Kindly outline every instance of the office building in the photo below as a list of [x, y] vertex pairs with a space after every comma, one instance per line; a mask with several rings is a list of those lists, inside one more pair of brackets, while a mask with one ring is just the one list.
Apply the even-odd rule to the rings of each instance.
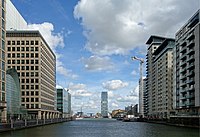
[[173, 78], [172, 74], [173, 70], [173, 48], [175, 45], [175, 41], [174, 39], [157, 36], [151, 36], [145, 44], [149, 45], [148, 49], [147, 58], [147, 90], [148, 94], [149, 116], [155, 118], [169, 118], [170, 114], [172, 110], [173, 96]]
[[6, 35], [7, 41], [6, 48], [7, 46], [7, 67], [16, 69], [20, 79], [21, 87], [21, 97], [22, 95], [21, 101], [22, 105], [28, 110], [28, 114], [33, 118], [45, 119], [58, 117], [58, 113], [55, 109], [55, 104], [54, 104], [56, 92], [55, 78], [56, 76], [56, 57], [42, 36], [39, 31], [20, 31], [14, 30], [16, 31], [7, 31]]
[[108, 116], [108, 93], [106, 92], [101, 92], [101, 113], [102, 117], [107, 118]]
[[1, 65], [0, 70], [0, 122], [6, 122], [7, 117], [5, 116], [7, 116], [6, 111], [6, 72], [5, 65], [6, 60], [5, 56], [6, 56], [5, 44], [6, 26], [6, 3], [5, 5], [6, 1], [4, 0], [0, 0], [0, 9], [1, 13], [0, 15], [1, 19], [0, 24], [1, 31], [0, 36], [0, 43], [1, 41], [0, 51], [1, 55], [0, 60]]
[[174, 52], [174, 74], [175, 72], [174, 79], [174, 108], [178, 110], [178, 115], [185, 115], [183, 116], [190, 115], [199, 115], [200, 113], [200, 78], [199, 80], [200, 74], [200, 10], [198, 10], [186, 23], [186, 24], [181, 27], [176, 34], [175, 41], [176, 39], [176, 44]]
[[23, 30], [27, 29], [27, 22], [25, 20], [15, 7], [12, 3], [11, 0], [6, 0], [6, 30]]
[[57, 91], [57, 109], [60, 113], [61, 111], [62, 118], [67, 118], [71, 116], [71, 96], [69, 92], [68, 93], [68, 88], [66, 91], [66, 89], [62, 87], [57, 85], [56, 87]]

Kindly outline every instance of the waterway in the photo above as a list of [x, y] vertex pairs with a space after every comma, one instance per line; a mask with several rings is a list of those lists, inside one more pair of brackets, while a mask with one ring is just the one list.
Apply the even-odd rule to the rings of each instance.
[[19, 130], [0, 133], [0, 137], [200, 137], [200, 129], [190, 128], [172, 126], [157, 124], [138, 122], [124, 122], [115, 120], [103, 119], [83, 119], [85, 120], [80, 120], [62, 123], [49, 125], [38, 127]]

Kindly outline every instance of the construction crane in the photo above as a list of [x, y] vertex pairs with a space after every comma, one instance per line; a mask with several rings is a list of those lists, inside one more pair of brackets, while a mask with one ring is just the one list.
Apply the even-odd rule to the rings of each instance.
[[136, 57], [137, 56], [135, 56], [131, 57], [132, 60], [136, 60], [140, 61], [140, 74], [139, 89], [139, 115], [143, 117], [144, 115], [143, 99], [143, 68], [142, 70], [143, 67], [144, 59]]

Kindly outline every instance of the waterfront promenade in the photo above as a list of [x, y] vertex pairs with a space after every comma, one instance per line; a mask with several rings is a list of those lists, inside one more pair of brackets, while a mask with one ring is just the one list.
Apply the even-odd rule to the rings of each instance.
[[56, 119], [45, 119], [37, 120], [39, 119], [24, 120], [20, 120], [12, 121], [9, 123], [0, 123], [0, 132], [4, 132], [18, 129], [31, 128], [31, 127], [44, 126], [46, 125], [59, 123], [71, 121], [71, 118], [58, 118]]

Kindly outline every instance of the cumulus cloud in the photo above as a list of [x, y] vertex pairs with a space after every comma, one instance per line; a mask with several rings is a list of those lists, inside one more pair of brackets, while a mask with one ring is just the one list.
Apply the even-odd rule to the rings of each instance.
[[137, 0], [139, 1], [133, 0], [80, 0], [74, 9], [74, 17], [79, 20], [84, 28], [84, 34], [87, 39], [86, 49], [95, 54], [101, 55], [122, 54], [127, 54], [131, 50], [144, 44], [150, 35], [153, 34], [163, 35], [173, 37], [178, 28], [198, 9], [199, 9], [199, 0], [163, 0], [162, 2], [159, 0]]
[[[67, 69], [63, 63], [60, 59], [63, 56], [57, 53], [57, 48], [63, 48], [64, 46], [64, 36], [65, 34], [62, 32], [58, 33], [54, 33], [54, 28], [53, 24], [48, 22], [43, 22], [45, 23], [37, 24], [28, 24], [27, 29], [30, 30], [39, 30], [41, 34], [44, 38], [45, 40], [56, 55], [56, 69], [60, 74], [74, 79], [78, 77], [78, 75], [74, 74], [73, 74], [72, 70]], [[71, 32], [67, 32], [66, 35], [71, 35], [70, 34]]]
[[82, 83], [76, 84], [70, 83], [69, 88], [70, 92], [73, 98], [74, 97], [77, 99], [81, 99], [83, 97], [88, 97], [92, 96], [92, 92], [88, 91], [86, 85], [84, 84], [80, 84]]
[[82, 58], [82, 60], [85, 65], [84, 67], [88, 70], [91, 71], [109, 71], [113, 69], [114, 67], [114, 65], [109, 57], [106, 56], [104, 57], [97, 56], [93, 55], [93, 56], [88, 57], [90, 58]]
[[50, 47], [55, 53], [56, 49], [56, 48], [60, 47], [64, 47], [64, 41], [63, 34], [61, 33], [54, 33], [53, 30], [54, 32], [54, 27], [52, 23], [46, 22], [45, 22], [41, 24], [28, 24], [28, 29], [33, 30], [39, 30], [42, 35]]
[[129, 85], [128, 84], [127, 82], [123, 82], [120, 80], [112, 80], [110, 81], [109, 81], [102, 83], [102, 85], [105, 89], [110, 90], [117, 90], [125, 87]]

